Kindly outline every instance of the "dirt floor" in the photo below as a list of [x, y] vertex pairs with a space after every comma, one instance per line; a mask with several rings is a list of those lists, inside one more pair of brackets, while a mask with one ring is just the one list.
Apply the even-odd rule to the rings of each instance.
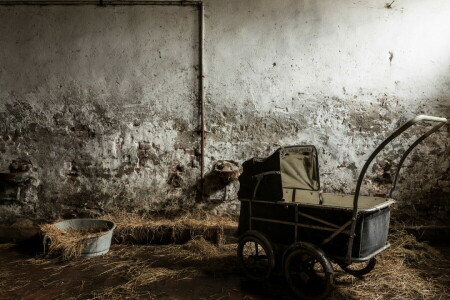
[[[259, 284], [250, 282], [246, 279], [237, 265], [236, 256], [236, 244], [217, 246], [200, 239], [184, 245], [113, 245], [109, 253], [102, 256], [86, 259], [81, 258], [66, 262], [56, 259], [46, 259], [18, 248], [15, 244], [0, 244], [0, 299], [111, 299], [295, 299], [282, 277], [276, 277], [269, 283]], [[329, 299], [450, 299], [450, 265], [448, 259], [448, 247], [437, 250], [426, 245], [412, 241], [410, 237], [399, 236], [394, 239], [392, 248], [379, 256], [379, 262], [373, 271], [364, 278], [356, 278], [342, 272], [337, 266], [335, 275], [336, 287]]]

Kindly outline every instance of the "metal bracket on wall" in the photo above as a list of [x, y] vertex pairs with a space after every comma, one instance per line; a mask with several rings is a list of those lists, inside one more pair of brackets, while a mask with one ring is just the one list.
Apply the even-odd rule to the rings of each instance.
[[20, 1], [14, 0], [0, 0], [0, 6], [21, 6], [25, 5], [36, 6], [53, 6], [51, 5], [64, 6], [93, 5], [102, 7], [111, 6], [124, 6], [147, 5], [174, 6], [193, 6], [199, 8], [199, 26], [198, 30], [199, 40], [199, 50], [198, 57], [199, 61], [198, 78], [199, 82], [198, 91], [199, 97], [200, 135], [201, 153], [200, 162], [201, 192], [203, 197], [205, 166], [206, 124], [206, 118], [204, 98], [204, 64], [203, 60], [204, 54], [204, 6], [202, 1], [151, 1], [141, 0], [133, 1], [127, 0], [123, 1], [117, 0], [46, 0], [24, 0]]

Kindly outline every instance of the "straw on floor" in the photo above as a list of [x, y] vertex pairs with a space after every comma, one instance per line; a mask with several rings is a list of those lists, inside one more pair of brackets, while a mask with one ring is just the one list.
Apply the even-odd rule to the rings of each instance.
[[[40, 280], [43, 286], [50, 288], [63, 284], [60, 279], [61, 274], [84, 271], [90, 273], [97, 269], [102, 271], [95, 276], [106, 276], [113, 282], [108, 285], [92, 285], [88, 288], [80, 287], [77, 291], [81, 297], [101, 299], [138, 299], [139, 297], [147, 299], [159, 298], [151, 293], [153, 285], [170, 279], [177, 280], [189, 280], [204, 276], [216, 278], [244, 277], [237, 265], [236, 254], [236, 244], [217, 245], [206, 241], [200, 236], [185, 244], [179, 245], [175, 244], [154, 246], [115, 245], [111, 252], [103, 256], [89, 259], [79, 259], [63, 262], [49, 259], [35, 258], [10, 263], [15, 264], [22, 264], [45, 271], [47, 275]], [[366, 299], [370, 300], [395, 299], [450, 299], [450, 262], [444, 254], [425, 243], [418, 242], [414, 237], [403, 231], [390, 232], [389, 240], [393, 246], [378, 257], [378, 263], [374, 270], [362, 278], [356, 278], [345, 273], [335, 266], [335, 289], [329, 299]], [[19, 274], [10, 271], [10, 267], [0, 265], [0, 287], [10, 290], [26, 289], [34, 281], [29, 278], [29, 273]], [[280, 295], [286, 294], [283, 286], [275, 288], [280, 289]], [[70, 294], [69, 286], [66, 292]]]
[[426, 299], [450, 299], [450, 263], [447, 257], [439, 251], [425, 243], [418, 242], [415, 237], [403, 231], [397, 231], [391, 233], [389, 238], [391, 243], [391, 248], [387, 250], [378, 257], [378, 262], [374, 270], [362, 278], [358, 278], [342, 273], [337, 273], [335, 277], [337, 288], [333, 294], [335, 299]]

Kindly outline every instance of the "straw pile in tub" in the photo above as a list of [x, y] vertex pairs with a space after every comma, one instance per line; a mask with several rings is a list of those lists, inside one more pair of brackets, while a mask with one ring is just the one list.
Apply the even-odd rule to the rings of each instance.
[[73, 259], [81, 256], [84, 242], [88, 239], [100, 236], [109, 229], [105, 228], [103, 229], [96, 227], [96, 228], [80, 230], [64, 230], [57, 227], [52, 224], [45, 224], [40, 226], [40, 230], [43, 235], [43, 242], [45, 255], [48, 257], [59, 257], [65, 260]]

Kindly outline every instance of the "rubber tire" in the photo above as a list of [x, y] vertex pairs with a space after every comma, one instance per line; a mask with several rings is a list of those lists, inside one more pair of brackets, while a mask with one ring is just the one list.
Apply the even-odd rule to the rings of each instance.
[[341, 268], [343, 270], [347, 273], [356, 277], [361, 277], [367, 274], [373, 270], [377, 262], [376, 258], [374, 257], [370, 259], [368, 263], [364, 268], [356, 270], [350, 269], [347, 267], [350, 265], [348, 265], [341, 261], [337, 263]]
[[[293, 250], [287, 255], [284, 266], [284, 274], [287, 281], [289, 285], [292, 290], [300, 299], [317, 300], [325, 299], [329, 294], [333, 288], [333, 274], [332, 267], [330, 262], [323, 252], [323, 251], [317, 248], [309, 247], [300, 247]], [[303, 291], [294, 283], [289, 270], [289, 267], [294, 256], [305, 253], [306, 253], [315, 258], [321, 265], [325, 274], [325, 287], [320, 293], [315, 295], [311, 295], [307, 294]]]
[[[273, 271], [275, 268], [275, 253], [271, 243], [267, 237], [263, 234], [259, 232], [255, 231], [248, 231], [240, 238], [237, 250], [238, 262], [241, 267], [244, 271], [247, 277], [255, 281], [262, 281], [267, 280], [271, 276]], [[262, 246], [267, 256], [268, 262], [268, 267], [267, 271], [263, 274], [258, 275], [253, 274], [249, 271], [244, 262], [243, 252], [245, 243], [249, 242], [255, 242]]]

